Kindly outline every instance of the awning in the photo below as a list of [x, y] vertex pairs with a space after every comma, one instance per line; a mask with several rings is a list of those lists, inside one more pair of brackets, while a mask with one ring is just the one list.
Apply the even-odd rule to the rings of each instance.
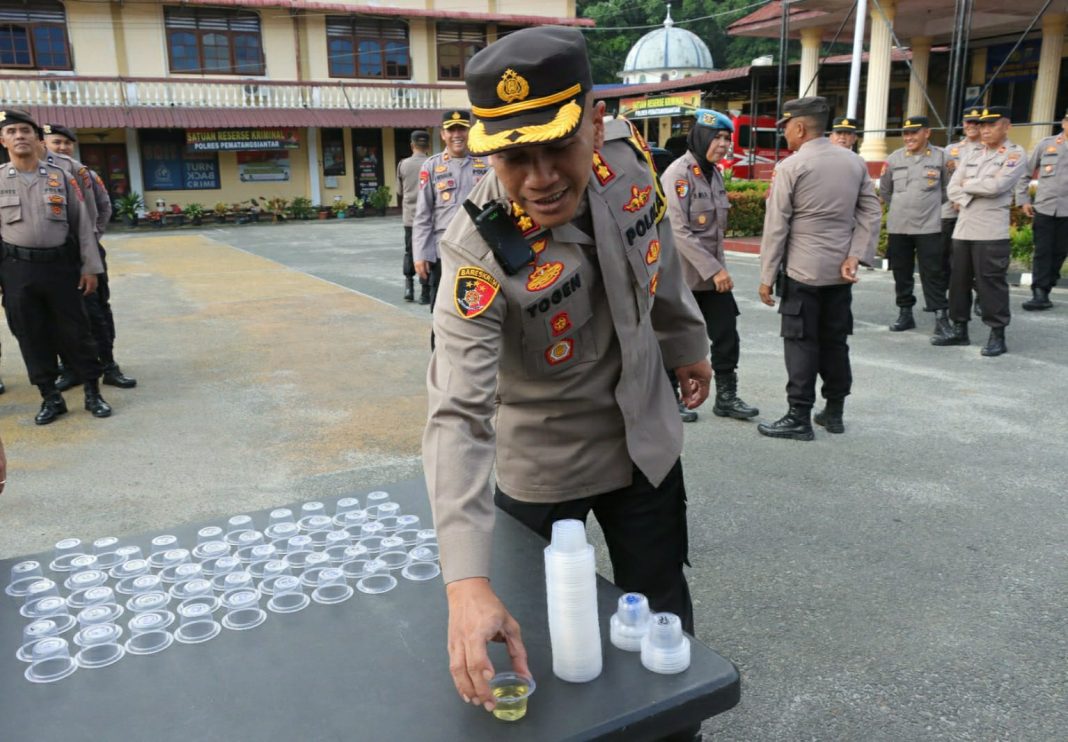
[[128, 126], [126, 115], [122, 107], [78, 107], [56, 106], [27, 106], [25, 107], [34, 119], [40, 124], [50, 123], [63, 125], [73, 129], [100, 128], [120, 128]]
[[189, 128], [300, 127], [357, 128], [420, 128], [440, 125], [443, 111], [435, 109], [318, 109], [240, 108], [130, 107], [84, 107], [28, 106], [30, 113], [40, 123], [60, 124], [75, 129], [100, 128], [133, 128], [137, 129], [170, 128], [184, 129]]

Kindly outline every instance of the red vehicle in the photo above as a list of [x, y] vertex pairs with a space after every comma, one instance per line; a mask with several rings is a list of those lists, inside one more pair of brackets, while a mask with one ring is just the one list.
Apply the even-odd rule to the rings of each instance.
[[[731, 116], [734, 127], [732, 138], [733, 151], [721, 162], [721, 168], [730, 168], [735, 177], [750, 179], [770, 179], [772, 171], [777, 160], [782, 160], [791, 153], [776, 126], [775, 116], [757, 116], [755, 130], [755, 146], [751, 145], [751, 137], [753, 133], [752, 118], [748, 115]], [[776, 137], [779, 138], [778, 158], [776, 158]]]

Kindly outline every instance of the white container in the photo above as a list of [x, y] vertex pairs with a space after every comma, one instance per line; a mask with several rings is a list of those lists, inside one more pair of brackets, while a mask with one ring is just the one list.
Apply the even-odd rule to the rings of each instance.
[[544, 551], [547, 598], [547, 605], [554, 674], [561, 679], [570, 682], [587, 682], [599, 676], [602, 670], [603, 660], [597, 606], [595, 559], [593, 547], [587, 542], [583, 522], [576, 520], [562, 520], [553, 524], [552, 542]]

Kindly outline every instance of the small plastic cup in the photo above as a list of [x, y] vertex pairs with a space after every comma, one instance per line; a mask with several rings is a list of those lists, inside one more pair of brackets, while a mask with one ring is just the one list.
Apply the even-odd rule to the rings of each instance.
[[235, 540], [240, 533], [254, 529], [253, 519], [247, 515], [237, 515], [228, 519], [225, 529], [226, 533], [224, 539], [232, 545], [236, 545]]
[[364, 558], [358, 558], [343, 562], [340, 567], [347, 579], [359, 579], [363, 577], [368, 573], [366, 568], [369, 560]]
[[70, 568], [68, 571], [74, 573], [87, 570], [97, 570], [98, 558], [95, 554], [81, 554], [73, 557], [70, 561]]
[[170, 534], [165, 534], [153, 538], [150, 543], [149, 558], [149, 564], [154, 569], [161, 569], [164, 565], [161, 563], [162, 555], [167, 552], [178, 548], [178, 538]]
[[235, 554], [245, 565], [252, 561], [251, 550], [257, 546], [264, 544], [264, 536], [260, 531], [245, 531], [237, 536], [235, 545], [236, 549]]
[[106, 570], [123, 562], [125, 558], [119, 550], [121, 548], [116, 537], [104, 537], [95, 540], [92, 545], [92, 552], [97, 558], [96, 568]]
[[369, 521], [368, 513], [364, 510], [353, 510], [335, 516], [334, 522], [337, 527], [349, 530], [351, 534], [354, 527], [357, 534], [360, 526]]
[[439, 551], [438, 544], [434, 543], [424, 543], [408, 551], [411, 561], [417, 561], [436, 562], [439, 558]]
[[213, 577], [213, 587], [217, 592], [221, 592], [223, 597], [232, 590], [254, 588], [254, 582], [252, 577], [247, 571], [241, 570], [239, 571], [233, 571], [220, 576]]
[[240, 560], [235, 556], [227, 556], [215, 560], [214, 567], [211, 578], [214, 588], [219, 591], [224, 590], [223, 586], [226, 575], [235, 572], [240, 571], [242, 566]]
[[396, 587], [397, 583], [397, 579], [387, 572], [382, 572], [376, 571], [370, 574], [366, 574], [366, 569], [370, 567], [370, 562], [365, 568], [365, 575], [358, 580], [356, 584], [357, 589], [366, 594], [381, 594], [389, 591]]
[[79, 555], [87, 553], [80, 539], [74, 538], [65, 538], [55, 543], [53, 550], [53, 558], [49, 566], [50, 569], [55, 572], [65, 572], [70, 570], [70, 560]]
[[690, 641], [683, 633], [681, 622], [678, 616], [672, 613], [656, 613], [651, 616], [649, 630], [641, 641], [641, 663], [647, 669], [658, 674], [674, 674], [686, 670], [690, 664]]
[[320, 574], [324, 569], [329, 568], [330, 562], [328, 554], [320, 552], [313, 552], [305, 559], [303, 571], [301, 575], [301, 582], [304, 587], [310, 587], [314, 588], [318, 583]]
[[360, 539], [356, 544], [364, 548], [368, 555], [375, 556], [381, 552], [383, 548], [382, 544], [386, 537], [382, 536], [369, 536]]
[[141, 575], [150, 573], [150, 566], [148, 561], [140, 557], [128, 559], [122, 563], [113, 567], [109, 571], [110, 577], [116, 580], [116, 588], [119, 593], [127, 593], [127, 591], [120, 588], [125, 580]]
[[71, 591], [77, 591], [105, 584], [108, 579], [108, 574], [98, 568], [91, 570], [85, 570], [70, 574], [64, 581], [64, 587]]
[[134, 545], [124, 545], [116, 548], [116, 553], [120, 555], [123, 559], [123, 562], [131, 560], [144, 560], [144, 555], [140, 546]]
[[343, 515], [345, 513], [360, 510], [360, 503], [358, 498], [352, 496], [340, 498], [337, 502], [335, 508], [335, 517]]
[[263, 570], [265, 565], [272, 560], [278, 560], [281, 556], [277, 548], [272, 544], [260, 544], [251, 548], [249, 552], [249, 562], [246, 568], [255, 578], [259, 579], [263, 577]]
[[125, 654], [125, 648], [117, 642], [123, 634], [121, 627], [113, 623], [102, 623], [85, 627], [74, 636], [74, 643], [82, 647], [75, 657], [76, 662], [80, 668], [97, 669], [111, 665], [120, 660]]
[[625, 651], [640, 652], [642, 639], [648, 631], [651, 618], [650, 610], [647, 598], [639, 593], [627, 593], [619, 597], [617, 611], [610, 619], [610, 638], [613, 645]]
[[170, 584], [176, 582], [177, 578], [177, 568], [183, 564], [189, 563], [191, 559], [190, 552], [186, 549], [175, 549], [166, 551], [160, 558], [161, 567], [159, 575], [164, 582]]
[[260, 597], [259, 591], [254, 588], [244, 588], [228, 591], [221, 600], [222, 606], [228, 610], [221, 623], [224, 627], [233, 630], [246, 630], [254, 628], [263, 623], [266, 618], [266, 613], [259, 607]]
[[188, 562], [176, 566], [174, 569], [174, 584], [180, 584], [191, 580], [204, 578], [204, 574], [202, 565], [194, 562]]
[[390, 496], [388, 492], [384, 491], [372, 491], [365, 498], [365, 509], [369, 510], [382, 504], [390, 502]]
[[400, 529], [413, 529], [418, 530], [421, 521], [419, 516], [412, 514], [401, 514], [397, 516]]
[[267, 605], [268, 609], [275, 613], [292, 613], [303, 609], [310, 603], [310, 599], [304, 593], [299, 578], [291, 575], [281, 575], [275, 581], [273, 587], [273, 594]]
[[419, 531], [416, 529], [403, 529], [395, 532], [392, 536], [400, 540], [405, 547], [410, 548], [418, 545], [418, 535]]
[[207, 526], [197, 530], [197, 545], [199, 546], [205, 543], [224, 540], [225, 536], [225, 532], [223, 528], [218, 526]]
[[378, 521], [388, 517], [397, 517], [400, 513], [400, 505], [395, 502], [387, 502], [379, 505], [373, 509], [369, 509], [369, 516]]
[[[43, 573], [40, 562], [32, 560], [25, 560], [11, 566], [9, 583], [4, 591], [12, 597], [23, 597], [32, 583], [43, 578]], [[68, 571], [69, 569], [60, 571]]]
[[325, 507], [323, 503], [318, 501], [310, 501], [302, 504], [300, 511], [300, 516], [297, 522], [302, 531], [307, 531], [307, 523], [309, 518], [313, 517], [326, 515]]
[[292, 567], [299, 569], [303, 568], [306, 560], [311, 553], [314, 553], [312, 549], [313, 544], [309, 536], [302, 534], [291, 538], [287, 544], [286, 559]]
[[206, 541], [197, 545], [192, 551], [192, 557], [203, 562], [213, 560], [223, 556], [229, 555], [232, 549], [231, 545], [220, 539], [216, 540]]
[[440, 568], [436, 562], [430, 561], [414, 561], [407, 564], [401, 571], [402, 576], [407, 580], [419, 582], [431, 580], [440, 575]]
[[[273, 593], [274, 584], [279, 577], [291, 574], [289, 565], [287, 561], [283, 559], [273, 559], [254, 566], [260, 573], [259, 577], [260, 581], [260, 589], [262, 593], [269, 595]], [[255, 572], [250, 570], [251, 573], [255, 576]]]
[[158, 653], [169, 647], [173, 642], [173, 635], [165, 629], [174, 622], [174, 615], [165, 611], [150, 612], [140, 613], [130, 618], [128, 625], [131, 635], [124, 645], [127, 653], [134, 655], [149, 655]]
[[327, 547], [324, 551], [328, 556], [333, 566], [339, 566], [345, 562], [358, 558], [364, 558], [367, 554], [366, 548], [357, 544], [345, 543], [340, 543], [335, 545]]
[[330, 558], [332, 562], [339, 562], [344, 560], [342, 559], [344, 552], [352, 543], [351, 535], [345, 530], [328, 531], [324, 537], [323, 550]]
[[417, 536], [417, 543], [420, 544], [431, 542], [437, 542], [437, 536], [436, 529], [430, 528], [425, 529], [419, 529]]
[[25, 676], [28, 681], [35, 683], [48, 683], [58, 681], [71, 675], [77, 668], [77, 664], [70, 655], [68, 642], [60, 637], [55, 636], [42, 639], [34, 644], [31, 655], [31, 663], [25, 672]]
[[320, 570], [318, 577], [318, 585], [312, 593], [312, 600], [320, 604], [329, 605], [340, 603], [351, 598], [354, 593], [353, 588], [348, 585], [344, 572], [340, 569], [331, 567]]
[[170, 601], [170, 595], [164, 589], [162, 581], [158, 575], [147, 574], [133, 578], [130, 586], [134, 591], [133, 595], [126, 603], [126, 608], [134, 613], [161, 610], [166, 608]]
[[575, 519], [563, 519], [554, 522], [552, 526], [551, 547], [555, 553], [566, 554], [579, 553], [585, 550], [588, 544], [583, 521]]
[[325, 534], [333, 529], [333, 519], [325, 515], [312, 515], [301, 519], [300, 529], [313, 537], [313, 542], [318, 543], [322, 542], [315, 539], [317, 534]]
[[184, 601], [196, 597], [208, 596], [214, 598], [213, 587], [211, 581], [200, 576], [177, 583], [170, 588], [169, 593], [172, 599], [179, 601]]
[[377, 521], [370, 521], [361, 525], [359, 531], [359, 539], [362, 539], [370, 537], [381, 537], [387, 535], [384, 531], [382, 524]]
[[265, 529], [264, 534], [267, 539], [281, 549], [284, 549], [289, 539], [300, 534], [299, 526], [295, 522], [289, 521], [270, 525]]
[[407, 552], [403, 550], [393, 550], [389, 551], [384, 551], [377, 556], [377, 560], [383, 563], [389, 571], [394, 571], [401, 570], [409, 564], [409, 557]]
[[192, 644], [203, 643], [217, 636], [221, 630], [220, 624], [213, 619], [211, 606], [201, 603], [182, 604], [178, 608], [180, 624], [173, 637], [181, 643]]
[[40, 617], [37, 613], [37, 604], [42, 600], [49, 597], [60, 598], [59, 593], [56, 583], [50, 579], [46, 578], [39, 578], [29, 584], [22, 598], [24, 602], [20, 609], [20, 613], [23, 617], [32, 618]]
[[[97, 602], [82, 609], [77, 615], [79, 627], [83, 629], [88, 626], [103, 623], [112, 623], [124, 614], [124, 608], [113, 602]], [[110, 588], [102, 588], [100, 589], [110, 591]]]
[[490, 687], [494, 700], [495, 705], [492, 711], [494, 717], [502, 721], [511, 722], [517, 721], [526, 715], [529, 698], [537, 686], [532, 678], [513, 672], [501, 672], [494, 676], [490, 682]]
[[53, 618], [40, 618], [26, 625], [23, 630], [22, 643], [16, 653], [17, 659], [26, 662], [32, 661], [32, 648], [39, 640], [49, 637], [57, 636], [61, 633], [60, 626]]
[[284, 523], [295, 523], [294, 512], [289, 508], [278, 508], [270, 511], [268, 518], [268, 527], [275, 526]]
[[47, 596], [34, 602], [26, 611], [25, 617], [32, 620], [43, 618], [49, 618], [68, 613], [70, 607], [67, 601], [61, 597], [57, 596]]

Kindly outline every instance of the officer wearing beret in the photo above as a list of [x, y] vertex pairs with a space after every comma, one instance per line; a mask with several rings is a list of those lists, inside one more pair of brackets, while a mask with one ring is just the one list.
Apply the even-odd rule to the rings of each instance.
[[[412, 154], [398, 163], [397, 172], [397, 180], [402, 202], [402, 218], [405, 236], [405, 251], [403, 265], [403, 274], [405, 278], [404, 300], [409, 302], [414, 301], [414, 284], [415, 270], [412, 246], [413, 224], [419, 187], [419, 174], [429, 154], [430, 135], [421, 129], [411, 132], [410, 139]], [[421, 291], [420, 304], [430, 304], [429, 283], [420, 277]]]
[[[465, 701], [493, 706], [487, 679], [494, 672], [484, 648], [491, 639], [506, 641], [515, 670], [529, 672], [518, 624], [496, 596], [489, 582], [494, 503], [547, 538], [556, 519], [597, 517], [606, 536], [617, 585], [647, 594], [654, 610], [675, 612], [692, 631], [692, 607], [683, 572], [686, 555], [685, 495], [681, 466], [682, 425], [664, 368], [675, 369], [687, 405], [697, 407], [707, 396], [711, 375], [705, 326], [691, 292], [685, 287], [669, 229], [662, 224], [663, 199], [646, 144], [627, 120], [603, 121], [604, 104], [594, 101], [584, 36], [576, 29], [547, 26], [516, 31], [488, 46], [467, 64], [466, 85], [477, 120], [470, 132], [469, 147], [477, 156], [492, 155], [492, 170], [470, 194], [472, 208], [489, 215], [476, 224], [465, 212], [458, 215], [440, 241], [443, 281], [451, 293], [433, 309], [437, 344], [428, 369], [428, 421], [423, 440], [423, 460], [440, 546], [449, 607], [449, 655], [454, 684]], [[495, 468], [496, 493], [488, 484]]]
[[1010, 322], [1009, 293], [1006, 273], [1010, 258], [1009, 224], [1011, 203], [1019, 180], [1026, 172], [1026, 153], [1023, 148], [1007, 139], [1011, 125], [1009, 108], [985, 107], [979, 121], [983, 147], [970, 149], [955, 171], [948, 187], [948, 198], [961, 207], [953, 236], [952, 272], [949, 292], [950, 314], [953, 325], [951, 334], [932, 337], [931, 341], [935, 346], [969, 345], [968, 325], [971, 308], [971, 287], [975, 283], [983, 309], [982, 319], [991, 329], [989, 340], [980, 353], [985, 356], [997, 356], [1006, 353], [1005, 328]]
[[[946, 148], [946, 166], [952, 176], [961, 161], [973, 147], [983, 147], [980, 138], [979, 120], [983, 109], [975, 106], [965, 109], [962, 119], [963, 138], [958, 142], [949, 144]], [[942, 208], [943, 269], [947, 277], [947, 286], [951, 275], [952, 236], [957, 222], [959, 205], [948, 199], [948, 194]], [[980, 303], [976, 297], [975, 303], [975, 316], [982, 316]]]
[[851, 151], [855, 151], [858, 135], [862, 127], [862, 123], [858, 119], [846, 116], [835, 118], [832, 123], [831, 133], [829, 138], [832, 143]]
[[941, 227], [941, 212], [951, 172], [946, 166], [946, 157], [942, 149], [929, 143], [930, 129], [927, 117], [913, 116], [906, 119], [901, 129], [906, 146], [891, 153], [883, 167], [880, 177], [880, 198], [889, 208], [887, 222], [889, 259], [894, 278], [898, 317], [889, 329], [896, 332], [916, 328], [912, 307], [917, 303], [914, 294], [914, 267], [918, 259], [925, 306], [923, 311], [934, 312], [936, 320], [935, 335], [951, 333], [948, 317], [948, 278], [944, 272]]
[[430, 284], [429, 303], [432, 311], [442, 274], [438, 252], [438, 242], [472, 189], [488, 171], [488, 164], [483, 158], [471, 155], [468, 150], [468, 135], [471, 124], [470, 112], [465, 110], [447, 110], [443, 115], [441, 136], [446, 150], [425, 159], [420, 172], [413, 228], [413, 254], [416, 272]]
[[[84, 299], [103, 372], [102, 379], [104, 384], [124, 388], [136, 387], [136, 380], [125, 375], [114, 358], [115, 324], [110, 302], [110, 286], [107, 272], [106, 253], [100, 241], [111, 219], [112, 205], [104, 183], [98, 174], [72, 158], [76, 137], [70, 129], [57, 124], [45, 124], [43, 128], [48, 162], [68, 166], [77, 176], [87, 197], [86, 204], [95, 215], [95, 231], [104, 272], [99, 275], [97, 290]], [[81, 382], [64, 366], [56, 383], [58, 391], [64, 391]]]
[[698, 109], [695, 113], [696, 120], [687, 137], [687, 152], [669, 166], [661, 177], [663, 189], [667, 196], [668, 214], [682, 268], [684, 281], [692, 291], [705, 320], [711, 345], [712, 366], [715, 372], [716, 394], [713, 412], [716, 416], [747, 420], [759, 414], [759, 410], [746, 404], [737, 394], [737, 373], [740, 340], [737, 328], [738, 307], [732, 292], [733, 281], [725, 265], [724, 241], [729, 203], [722, 175], [717, 166], [730, 149], [733, 124], [724, 114], [708, 109]]
[[768, 199], [761, 248], [761, 273], [760, 298], [767, 306], [775, 306], [771, 290], [783, 268], [779, 311], [788, 379], [787, 392], [789, 411], [776, 422], [758, 424], [759, 433], [771, 437], [811, 441], [814, 437], [811, 416], [817, 375], [823, 379], [822, 393], [827, 404], [814, 420], [832, 433], [844, 433], [843, 411], [845, 398], [851, 391], [852, 379], [847, 338], [852, 332], [852, 284], [857, 282], [857, 265], [872, 263], [879, 234], [881, 209], [864, 161], [857, 155], [835, 145], [823, 136], [829, 112], [825, 98], [814, 96], [786, 102], [779, 124], [793, 154], [776, 165]]
[[1035, 148], [1029, 159], [1027, 175], [1035, 173], [1038, 180], [1035, 199], [1032, 205], [1029, 193], [1029, 177], [1021, 178], [1021, 186], [1017, 192], [1017, 201], [1028, 215], [1033, 217], [1034, 251], [1032, 263], [1032, 298], [1021, 305], [1028, 311], [1051, 309], [1050, 293], [1059, 280], [1061, 268], [1068, 254], [1068, 138], [1068, 110], [1065, 111], [1060, 134], [1044, 138]]
[[0, 242], [3, 246], [0, 273], [8, 322], [19, 343], [32, 385], [37, 385], [44, 400], [34, 422], [45, 425], [68, 411], [64, 400], [55, 387], [58, 354], [65, 354], [84, 383], [85, 408], [97, 417], [108, 417], [112, 410], [99, 394], [100, 363], [81, 296], [97, 290], [97, 275], [103, 271], [95, 234], [95, 225], [86, 206], [85, 196], [76, 180], [61, 168], [39, 159], [41, 129], [25, 111], [9, 109], [0, 112], [0, 140], [11, 159], [0, 179]]

